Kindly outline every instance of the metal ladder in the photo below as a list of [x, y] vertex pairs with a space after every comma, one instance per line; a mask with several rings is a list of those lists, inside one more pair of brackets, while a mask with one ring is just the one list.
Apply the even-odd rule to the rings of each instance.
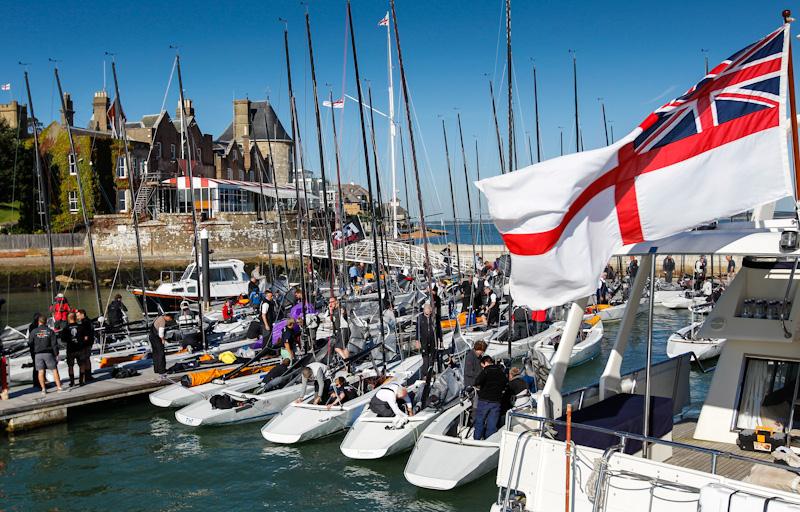
[[135, 198], [133, 208], [133, 214], [141, 214], [148, 204], [152, 194], [155, 189], [155, 182], [148, 180], [146, 176], [141, 183]]

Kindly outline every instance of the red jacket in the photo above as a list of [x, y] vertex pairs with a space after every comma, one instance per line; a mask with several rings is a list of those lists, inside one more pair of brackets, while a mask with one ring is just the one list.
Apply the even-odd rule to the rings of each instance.
[[540, 322], [545, 322], [547, 319], [547, 311], [545, 310], [533, 310], [531, 314], [531, 317], [533, 321]]
[[53, 317], [55, 321], [67, 321], [67, 316], [71, 309], [68, 302], [65, 298], [56, 298], [54, 304], [50, 308]]

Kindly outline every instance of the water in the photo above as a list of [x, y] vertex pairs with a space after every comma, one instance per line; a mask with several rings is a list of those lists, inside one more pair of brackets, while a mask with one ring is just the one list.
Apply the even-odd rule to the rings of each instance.
[[[48, 315], [51, 302], [51, 297], [49, 291], [37, 290], [28, 291], [12, 291], [0, 294], [7, 301], [0, 311], [0, 322], [3, 325], [17, 326], [30, 323], [34, 313], [40, 312]], [[88, 315], [94, 319], [98, 314], [94, 289], [71, 289], [64, 293], [71, 306], [76, 309], [86, 309]], [[142, 315], [141, 308], [133, 295], [125, 290], [118, 290], [111, 293], [110, 289], [101, 289], [101, 297], [104, 308], [117, 292], [122, 296], [123, 302], [128, 309], [129, 320], [141, 319]]]
[[[419, 490], [405, 481], [402, 473], [408, 454], [403, 454], [381, 461], [365, 462], [348, 460], [338, 451], [342, 435], [292, 448], [269, 445], [260, 435], [260, 422], [220, 428], [194, 429], [176, 423], [172, 411], [151, 406], [144, 398], [122, 404], [108, 405], [72, 413], [67, 423], [13, 436], [0, 443], [0, 509], [7, 511], [51, 510], [107, 510], [111, 502], [115, 511], [148, 510], [289, 510], [391, 511], [443, 511], [487, 510], [497, 495], [493, 473], [472, 485], [449, 492]], [[573, 388], [594, 382], [601, 372], [619, 327], [612, 324], [606, 326], [602, 356], [583, 366], [568, 370], [566, 388]], [[689, 323], [689, 312], [656, 310], [656, 327], [654, 331], [654, 362], [665, 359], [666, 339], [672, 331]], [[623, 371], [641, 367], [645, 362], [647, 314], [639, 314], [626, 354]], [[712, 374], [691, 373], [692, 404], [688, 412], [697, 414]]]
[[[479, 247], [482, 237], [484, 245], [502, 245], [503, 241], [493, 222], [475, 222], [471, 225], [467, 222], [458, 222], [458, 238], [459, 244], [471, 244], [474, 236], [474, 243]], [[436, 244], [455, 243], [456, 225], [451, 222], [432, 222], [428, 224], [428, 228], [447, 231], [447, 236], [433, 237], [429, 239], [430, 243]]]

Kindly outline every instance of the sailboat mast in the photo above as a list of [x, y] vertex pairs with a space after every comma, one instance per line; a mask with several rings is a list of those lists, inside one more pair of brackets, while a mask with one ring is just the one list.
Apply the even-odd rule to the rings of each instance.
[[457, 272], [459, 281], [460, 282], [462, 278], [461, 271], [461, 267], [459, 243], [459, 225], [457, 215], [453, 182], [452, 177], [451, 165], [445, 120], [442, 118], [442, 126], [445, 150], [451, 200], [453, 219], [454, 234], [456, 249]]
[[[264, 124], [269, 156], [269, 164], [272, 175], [272, 179], [275, 196], [275, 208], [278, 219], [278, 229], [281, 241], [284, 263], [284, 271], [286, 274], [288, 287], [289, 273], [288, 257], [286, 247], [285, 237], [283, 229], [284, 223], [280, 205], [277, 178], [275, 170], [271, 140], [265, 108]], [[267, 101], [267, 106], [271, 109], [271, 105], [268, 96]], [[277, 131], [276, 126], [272, 130]], [[273, 138], [277, 135], [273, 132]]]
[[383, 262], [384, 268], [388, 270], [387, 259], [388, 247], [385, 238], [385, 223], [386, 217], [383, 210], [382, 203], [383, 198], [381, 185], [379, 160], [378, 159], [375, 133], [373, 101], [371, 91], [371, 85], [368, 85], [368, 97], [370, 108], [370, 131], [376, 182], [376, 191], [378, 198], [378, 208], [380, 219], [379, 229], [380, 245], [383, 253], [381, 258]]
[[[298, 162], [298, 153], [300, 152], [299, 135], [299, 129], [297, 122], [291, 72], [288, 37], [288, 28], [284, 28], [284, 43], [288, 85], [292, 136], [295, 146], [292, 152], [292, 171], [294, 176], [296, 207], [296, 234], [298, 239], [299, 255], [300, 260], [299, 264], [302, 296], [301, 307], [303, 318], [303, 331], [307, 333], [306, 310], [306, 304], [309, 299], [306, 286], [305, 273], [302, 228], [302, 209], [300, 201], [297, 170]], [[301, 164], [301, 175], [304, 179], [304, 173]]]
[[431, 303], [433, 303], [432, 278], [432, 268], [430, 262], [429, 248], [426, 223], [419, 174], [419, 169], [417, 159], [415, 142], [413, 132], [413, 125], [410, 111], [408, 87], [403, 63], [401, 46], [395, 6], [394, 0], [390, 0], [392, 16], [394, 22], [395, 42], [397, 49], [398, 59], [400, 70], [404, 104], [411, 148], [411, 157], [416, 183], [417, 198], [419, 205], [420, 222], [423, 235], [423, 243], [425, 259], [425, 268], [427, 285], [429, 292]]
[[335, 269], [333, 261], [331, 238], [331, 223], [328, 216], [329, 208], [327, 193], [327, 183], [324, 153], [324, 145], [321, 128], [321, 120], [314, 58], [309, 14], [306, 11], [306, 24], [311, 73], [314, 99], [315, 117], [317, 133], [319, 156], [319, 162], [323, 187], [322, 193], [324, 209], [323, 213], [324, 223], [324, 231], [326, 238], [326, 253], [328, 258], [330, 285], [330, 296], [334, 298], [335, 278]]
[[496, 134], [500, 164], [501, 175], [505, 173], [505, 162], [504, 155], [502, 147], [502, 140], [500, 132], [498, 119], [497, 114], [496, 103], [491, 80], [489, 80], [489, 87], [492, 106], [492, 111]]
[[[404, 140], [401, 130], [400, 139], [400, 145], [404, 187], [406, 210], [406, 223], [409, 228], [409, 232], [412, 225], [411, 209], [411, 205], [409, 197], [405, 156], [404, 147]], [[414, 241], [412, 237], [408, 243], [409, 249], [408, 254], [409, 268], [411, 265], [411, 246], [414, 245]]]
[[[114, 81], [115, 97], [115, 125], [118, 125], [118, 136], [122, 139], [125, 156], [125, 165], [127, 169], [128, 183], [131, 196], [131, 204], [135, 206], [135, 182], [133, 177], [135, 169], [132, 168], [131, 163], [130, 151], [125, 124], [123, 120], [121, 99], [118, 85], [118, 81], [115, 62], [112, 58], [112, 76]], [[149, 314], [147, 306], [146, 290], [147, 284], [145, 277], [141, 248], [138, 214], [132, 207], [132, 221], [134, 229], [137, 253], [137, 260], [139, 269], [142, 295], [142, 302], [145, 324], [149, 326]]]
[[387, 64], [388, 86], [389, 147], [392, 184], [392, 213], [393, 239], [397, 239], [399, 234], [398, 229], [397, 210], [398, 206], [396, 174], [396, 161], [395, 146], [396, 128], [394, 118], [394, 103], [393, 80], [392, 63], [391, 40], [391, 33], [390, 20], [387, 12], [386, 17], [387, 21], [386, 25], [387, 39]]
[[476, 250], [475, 238], [474, 223], [471, 205], [470, 180], [469, 181], [467, 162], [463, 138], [463, 134], [460, 113], [458, 113], [457, 116], [460, 143], [462, 155], [466, 191], [467, 193], [467, 201], [470, 232], [470, 236], [472, 245], [473, 263], [474, 262]]
[[[329, 93], [329, 99], [331, 107], [331, 117], [336, 168], [337, 186], [337, 210], [339, 221], [339, 231], [343, 234], [345, 218], [341, 180], [341, 168], [336, 124], [333, 97], [331, 90]], [[346, 271], [346, 250], [343, 242], [341, 248], [342, 267], [340, 273], [341, 282], [340, 286], [342, 290], [347, 290], [347, 281], [348, 275]]]
[[609, 138], [608, 125], [606, 117], [606, 113], [604, 103], [602, 98], [598, 98], [599, 102], [600, 101], [602, 117], [603, 121], [605, 138], [606, 146], [610, 145], [609, 144]]
[[534, 63], [533, 68], [534, 101], [535, 117], [536, 139], [536, 146], [537, 162], [541, 162], [541, 146], [540, 123], [538, 101], [538, 88], [537, 73], [535, 64]]
[[[373, 248], [373, 260], [374, 267], [373, 272], [376, 283], [378, 303], [380, 335], [381, 344], [384, 340], [383, 303], [381, 280], [381, 273], [378, 250], [378, 230], [372, 184], [368, 144], [364, 114], [361, 81], [359, 70], [353, 22], [350, 1], [347, 0], [347, 11], [349, 26], [355, 78], [358, 93], [359, 113], [361, 128], [363, 152], [368, 188], [368, 197], [370, 206], [372, 226], [371, 233]], [[383, 353], [385, 365], [385, 350]]]
[[514, 149], [514, 130], [513, 107], [512, 72], [513, 74], [512, 57], [511, 34], [511, 0], [506, 0], [506, 25], [507, 47], [507, 74], [508, 104], [508, 144], [509, 150], [508, 154], [509, 164], [509, 173], [517, 167], [516, 156]]
[[24, 76], [28, 101], [28, 107], [30, 110], [30, 117], [34, 122], [33, 133], [35, 157], [35, 165], [39, 198], [48, 244], [51, 294], [51, 302], [54, 302], [58, 286], [56, 278], [50, 216], [50, 206], [48, 189], [46, 188], [41, 162], [41, 156], [39, 150], [38, 129], [30, 89], [28, 72], [24, 71]]
[[104, 315], [99, 287], [95, 254], [93, 245], [92, 228], [88, 218], [82, 182], [72, 133], [63, 92], [58, 71], [58, 68], [54, 68], [54, 72], [60, 98], [61, 105], [65, 120], [66, 129], [70, 147], [70, 151], [71, 161], [69, 165], [74, 167], [74, 171], [76, 179], [82, 214], [87, 235], [87, 240], [89, 248], [92, 268], [93, 283], [95, 294], [96, 303], [98, 310], [98, 315]]
[[569, 51], [572, 53], [573, 61], [573, 75], [574, 95], [575, 125], [576, 147], [576, 152], [581, 152], [581, 147], [580, 140], [581, 142], [579, 120], [578, 97], [577, 79], [577, 75], [576, 52], [572, 50]]
[[[196, 276], [196, 283], [198, 294], [198, 307], [199, 311], [198, 322], [204, 350], [208, 351], [208, 342], [203, 324], [203, 315], [204, 301], [210, 304], [210, 297], [203, 297], [200, 277], [201, 273], [200, 260], [200, 245], [198, 233], [198, 228], [194, 184], [193, 180], [192, 153], [190, 149], [189, 157], [185, 159], [190, 189], [193, 236], [194, 253]], [[189, 144], [189, 139], [188, 128], [186, 120], [186, 108], [179, 55], [176, 53], [176, 67], [178, 79], [179, 92], [182, 144], [181, 150], [183, 155], [184, 150], [183, 143]], [[202, 270], [208, 274], [210, 280], [210, 268]]]
[[[481, 194], [478, 194], [478, 221], [480, 233], [480, 239], [481, 253], [485, 258], [484, 239], [484, 226], [482, 220], [482, 205]], [[476, 172], [477, 181], [481, 181], [480, 172], [479, 156], [478, 145], [478, 141], [476, 137], [475, 144]]]

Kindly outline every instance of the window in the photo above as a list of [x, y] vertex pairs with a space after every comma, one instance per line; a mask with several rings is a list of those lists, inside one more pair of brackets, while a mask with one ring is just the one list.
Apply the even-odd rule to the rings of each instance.
[[118, 156], [117, 161], [117, 172], [116, 174], [117, 178], [122, 179], [126, 178], [127, 176], [126, 160], [124, 156]]
[[73, 176], [77, 176], [77, 167], [74, 154], [70, 153], [68, 160], [69, 164], [69, 174]]
[[244, 181], [244, 170], [240, 169], [239, 172], [239, 181]]
[[200, 147], [196, 148], [196, 159], [198, 162], [202, 162], [202, 152]]
[[79, 211], [78, 204], [78, 195], [77, 191], [68, 191], [68, 204], [69, 212], [74, 214]]
[[233, 172], [231, 168], [228, 168], [227, 171], [227, 178], [228, 180], [232, 180], [233, 178]]
[[237, 161], [238, 159], [238, 155], [235, 151], [233, 152], [232, 153], [232, 159], [233, 161]]
[[219, 188], [219, 207], [221, 212], [242, 212], [253, 211], [253, 205], [250, 199], [247, 191], [235, 188]]
[[232, 281], [236, 281], [236, 275], [233, 269], [229, 267], [225, 267], [221, 268], [210, 268], [210, 282]]
[[153, 147], [154, 149], [153, 150], [157, 158], [161, 159], [162, 157], [162, 152], [161, 143], [159, 142], [155, 142]]
[[252, 170], [248, 172], [248, 181], [253, 182], [255, 181], [255, 177], [254, 170], [253, 172]]
[[752, 429], [759, 425], [763, 425], [781, 428], [788, 425], [791, 419], [795, 425], [791, 427], [795, 429], [800, 417], [796, 414], [792, 419], [792, 404], [797, 401], [798, 387], [798, 370], [800, 366], [798, 362], [746, 357], [735, 423], [735, 429]]
[[121, 213], [128, 211], [127, 204], [127, 190], [123, 189], [117, 191], [117, 211]]
[[170, 144], [170, 155], [172, 160], [175, 160], [176, 158], [176, 148], [175, 144]]

